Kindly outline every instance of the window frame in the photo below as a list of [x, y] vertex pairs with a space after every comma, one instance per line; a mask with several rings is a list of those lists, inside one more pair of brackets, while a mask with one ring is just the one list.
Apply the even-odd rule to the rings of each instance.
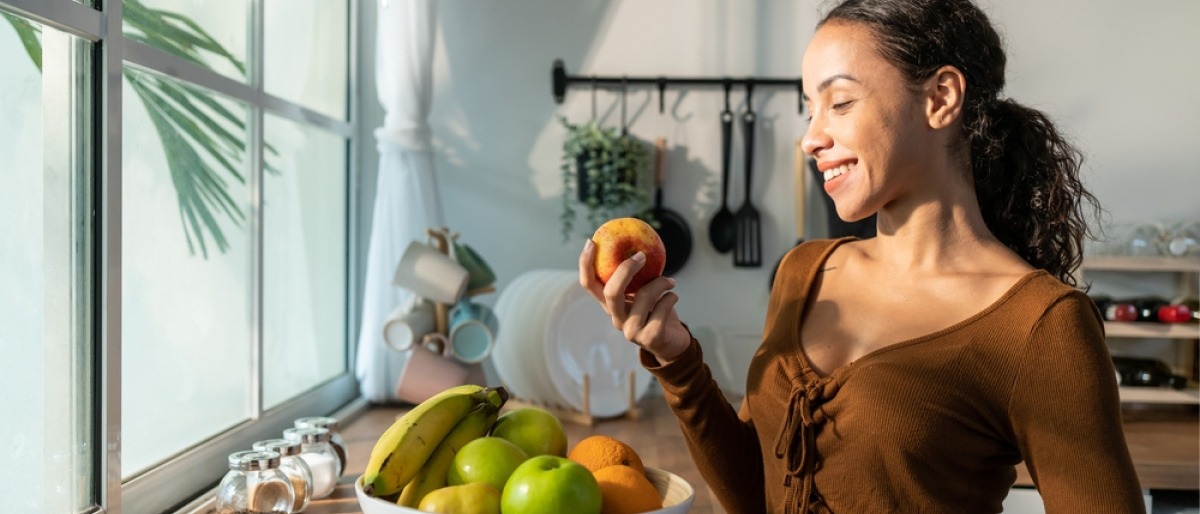
[[[93, 432], [88, 443], [94, 447], [91, 482], [97, 504], [83, 513], [175, 511], [209, 493], [225, 473], [227, 454], [248, 448], [252, 441], [275, 437], [296, 418], [317, 414], [351, 413], [365, 407], [353, 369], [360, 304], [358, 243], [359, 172], [361, 141], [359, 91], [359, 0], [347, 0], [347, 119], [337, 119], [265, 92], [263, 77], [264, 0], [251, 0], [248, 82], [240, 82], [124, 37], [121, 0], [95, 0], [95, 7], [70, 0], [0, 0], [4, 10], [87, 40], [96, 48], [92, 71], [91, 116], [94, 139], [90, 182], [93, 201], [91, 276], [92, 364]], [[252, 198], [251, 229], [253, 235], [252, 256], [253, 384], [249, 401], [250, 420], [206, 440], [144, 473], [123, 481], [121, 465], [122, 139], [122, 69], [128, 63], [243, 102], [249, 107], [248, 140]], [[263, 255], [262, 209], [263, 139], [264, 116], [267, 111], [286, 119], [313, 126], [347, 139], [346, 255], [345, 372], [267, 411], [262, 409]]]

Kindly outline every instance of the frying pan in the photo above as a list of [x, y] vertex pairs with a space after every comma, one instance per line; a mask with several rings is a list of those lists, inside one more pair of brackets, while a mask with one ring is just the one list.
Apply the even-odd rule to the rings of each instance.
[[655, 203], [651, 212], [653, 219], [657, 221], [656, 230], [663, 242], [666, 250], [666, 260], [664, 268], [664, 274], [669, 276], [681, 269], [688, 259], [693, 246], [691, 231], [685, 220], [676, 212], [663, 207], [663, 185], [665, 181], [664, 168], [664, 156], [666, 148], [666, 139], [661, 137], [656, 140], [655, 149]]

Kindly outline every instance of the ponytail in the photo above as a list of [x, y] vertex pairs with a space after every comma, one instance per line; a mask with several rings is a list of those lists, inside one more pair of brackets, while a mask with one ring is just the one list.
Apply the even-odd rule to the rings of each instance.
[[971, 153], [971, 165], [977, 198], [985, 221], [990, 231], [1006, 246], [1033, 266], [1045, 270], [1065, 283], [1078, 286], [1073, 272], [1081, 264], [1083, 240], [1089, 233], [1086, 210], [1097, 216], [1100, 211], [1099, 202], [1084, 187], [1080, 179], [1082, 153], [1063, 136], [1045, 114], [1008, 99], [994, 99], [969, 107], [964, 126]]

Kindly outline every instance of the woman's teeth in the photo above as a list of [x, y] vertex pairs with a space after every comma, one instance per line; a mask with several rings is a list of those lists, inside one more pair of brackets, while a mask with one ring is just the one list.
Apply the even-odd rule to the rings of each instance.
[[850, 164], [846, 164], [827, 170], [823, 172], [823, 178], [826, 183], [836, 177], [848, 172], [851, 166]]

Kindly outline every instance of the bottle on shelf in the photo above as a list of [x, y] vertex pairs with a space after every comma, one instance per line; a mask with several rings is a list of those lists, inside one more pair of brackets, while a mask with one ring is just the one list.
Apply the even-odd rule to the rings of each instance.
[[1105, 295], [1092, 297], [1093, 302], [1095, 303], [1103, 319], [1107, 321], [1136, 321], [1138, 318], [1138, 310], [1133, 304], [1125, 301], [1117, 301], [1110, 297]]
[[1164, 323], [1190, 323], [1200, 322], [1200, 302], [1194, 297], [1183, 297], [1175, 299], [1168, 305], [1159, 309], [1158, 316], [1160, 321]]

